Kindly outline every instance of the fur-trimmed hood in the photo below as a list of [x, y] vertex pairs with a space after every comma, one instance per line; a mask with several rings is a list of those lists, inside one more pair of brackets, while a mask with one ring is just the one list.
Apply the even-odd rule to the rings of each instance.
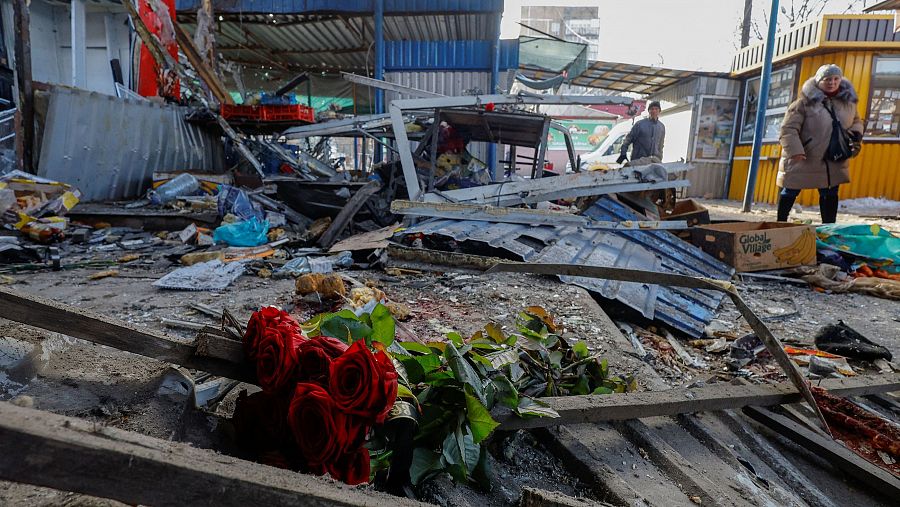
[[[801, 93], [808, 103], [823, 102], [826, 97], [825, 93], [818, 87], [815, 78], [809, 78], [803, 85], [801, 89]], [[845, 101], [851, 103], [858, 103], [858, 96], [851, 82], [847, 78], [842, 78], [837, 94], [835, 96], [836, 99]]]

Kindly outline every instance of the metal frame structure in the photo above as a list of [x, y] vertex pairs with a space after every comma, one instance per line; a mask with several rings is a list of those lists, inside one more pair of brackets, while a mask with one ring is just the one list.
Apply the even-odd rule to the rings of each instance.
[[[630, 105], [634, 100], [626, 97], [547, 95], [538, 95], [521, 93], [517, 95], [485, 95], [403, 100], [391, 102], [390, 113], [401, 164], [411, 199], [416, 200], [423, 198], [423, 193], [415, 168], [410, 140], [405, 130], [403, 120], [404, 111], [431, 109], [435, 110], [466, 107], [481, 107], [487, 104], [502, 105], [606, 105], [613, 104]], [[537, 167], [543, 167], [542, 152], [536, 159]], [[437, 197], [436, 193], [429, 193], [432, 198]], [[543, 138], [546, 139], [546, 127]], [[443, 193], [449, 195], [454, 191]]]

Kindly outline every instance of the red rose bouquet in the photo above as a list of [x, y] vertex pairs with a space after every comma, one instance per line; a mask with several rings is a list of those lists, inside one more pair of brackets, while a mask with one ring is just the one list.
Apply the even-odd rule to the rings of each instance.
[[348, 345], [339, 339], [322, 335], [309, 338], [304, 335], [299, 325], [289, 314], [275, 307], [264, 307], [251, 316], [243, 341], [246, 357], [253, 363], [262, 392], [240, 397], [235, 412], [234, 423], [240, 442], [255, 451], [263, 462], [318, 474], [327, 474], [350, 485], [369, 482], [370, 468], [369, 454], [364, 444], [373, 427], [383, 423], [397, 397], [398, 375], [391, 360], [382, 348], [373, 352], [362, 338]]

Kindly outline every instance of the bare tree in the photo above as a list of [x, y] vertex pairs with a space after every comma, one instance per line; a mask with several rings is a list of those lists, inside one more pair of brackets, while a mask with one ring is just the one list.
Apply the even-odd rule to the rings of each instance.
[[[824, 13], [860, 13], [866, 6], [868, 0], [781, 0], [777, 31], [788, 29], [817, 18]], [[764, 40], [768, 29], [769, 12], [770, 2], [766, 0], [754, 0], [752, 19], [749, 24], [751, 35], [751, 39]]]

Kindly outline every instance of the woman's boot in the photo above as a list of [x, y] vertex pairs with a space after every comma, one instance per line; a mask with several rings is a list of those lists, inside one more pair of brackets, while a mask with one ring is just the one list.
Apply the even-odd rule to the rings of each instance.
[[839, 201], [838, 195], [826, 195], [824, 196], [820, 196], [820, 212], [823, 224], [831, 224], [836, 222], [836, 218]]
[[779, 193], [779, 199], [777, 205], [777, 221], [782, 222], [786, 222], [789, 215], [790, 211], [794, 204], [796, 196], [786, 195], [783, 193]]

